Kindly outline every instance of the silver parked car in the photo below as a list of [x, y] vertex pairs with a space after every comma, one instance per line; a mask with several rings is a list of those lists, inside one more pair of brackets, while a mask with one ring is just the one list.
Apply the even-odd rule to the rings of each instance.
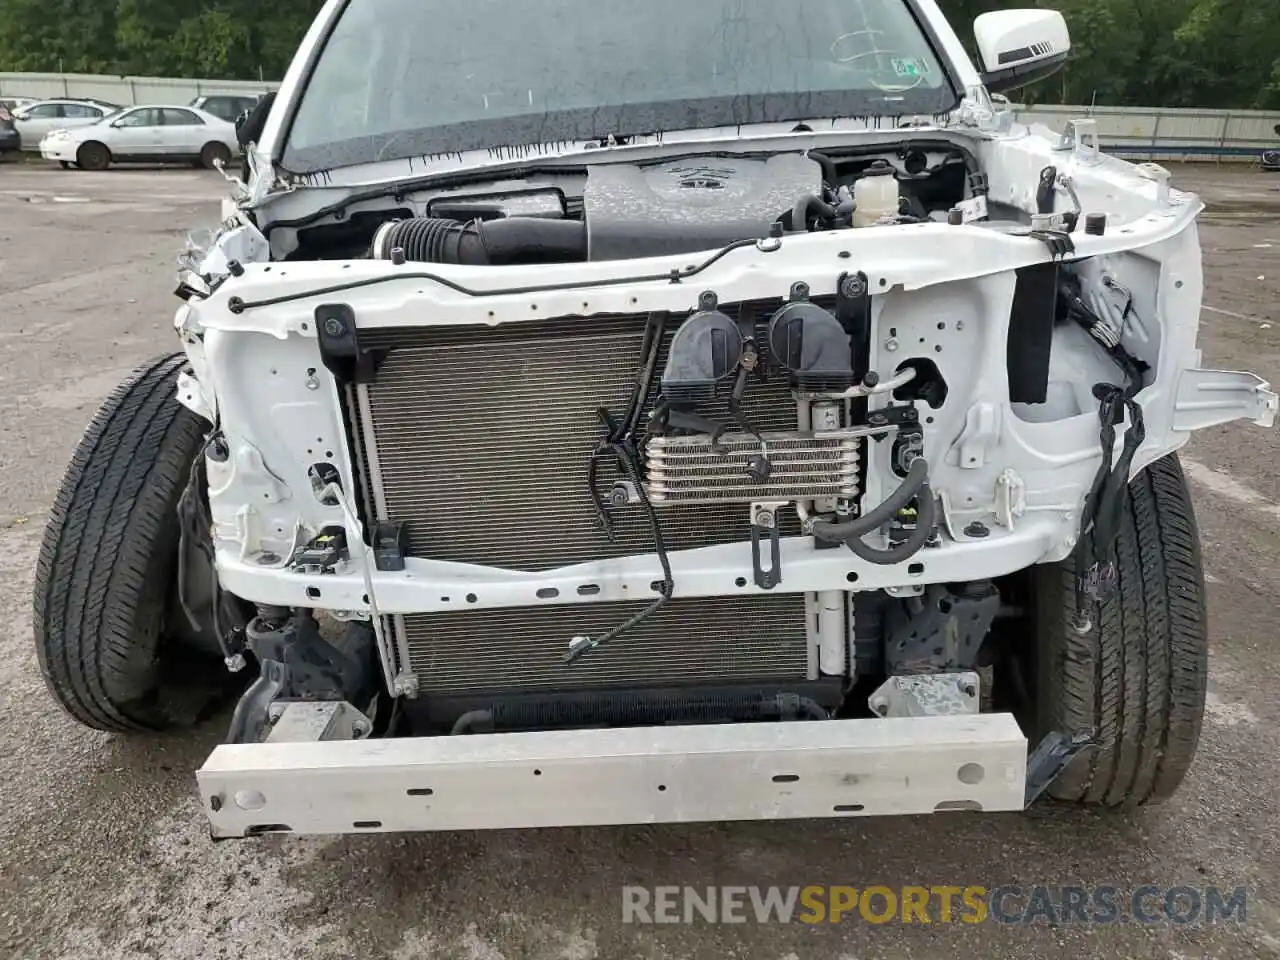
[[198, 96], [189, 102], [188, 106], [203, 110], [229, 122], [234, 123], [239, 116], [254, 107], [261, 98], [259, 95], [245, 95], [215, 94]]
[[38, 150], [41, 141], [48, 132], [57, 129], [70, 129], [94, 123], [118, 111], [120, 105], [96, 99], [61, 98], [30, 103], [13, 111], [13, 121], [21, 139], [21, 149], [28, 151]]
[[59, 162], [65, 168], [73, 166], [93, 170], [104, 170], [114, 162], [189, 162], [209, 168], [228, 161], [239, 151], [234, 125], [200, 109], [184, 106], [147, 105], [127, 108], [87, 126], [50, 131], [40, 143], [40, 152], [45, 159]]

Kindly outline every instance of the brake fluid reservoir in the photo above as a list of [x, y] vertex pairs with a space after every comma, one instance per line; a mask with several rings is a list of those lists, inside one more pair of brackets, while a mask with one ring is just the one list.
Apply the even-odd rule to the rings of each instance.
[[852, 220], [853, 227], [864, 227], [874, 223], [882, 217], [896, 215], [899, 211], [899, 187], [893, 167], [885, 160], [876, 160], [854, 184], [854, 196], [856, 207]]

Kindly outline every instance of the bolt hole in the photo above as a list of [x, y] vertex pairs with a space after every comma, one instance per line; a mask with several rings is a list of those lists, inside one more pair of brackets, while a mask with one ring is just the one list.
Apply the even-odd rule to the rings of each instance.
[[735, 579], [735, 585], [740, 588], [747, 586], [747, 579], [743, 577], [739, 577]]
[[371, 820], [369, 821], [357, 821], [352, 824], [355, 829], [377, 829], [382, 827], [382, 821]]
[[896, 327], [891, 327], [888, 334], [892, 337], [896, 337], [898, 332]]
[[926, 423], [928, 424], [932, 424], [935, 422], [935, 418], [931, 416], [927, 417], [926, 418]]
[[852, 571], [846, 574], [846, 578], [847, 582], [852, 583], [858, 582], [860, 578], [858, 573]]
[[798, 782], [800, 778], [798, 775], [774, 775], [772, 778], [772, 782], [777, 783], [791, 783]]
[[363, 604], [367, 606], [370, 602], [369, 594], [363, 594], [361, 599]]
[[473, 604], [478, 602], [478, 598], [476, 594], [471, 593], [467, 595], [466, 600], [469, 603]]
[[539, 589], [536, 593], [536, 596], [540, 599], [553, 599], [559, 597], [560, 592], [557, 588], [549, 587]]
[[861, 804], [838, 804], [833, 807], [833, 811], [839, 813], [854, 813], [863, 811], [866, 807]]
[[430, 788], [411, 788], [406, 791], [408, 796], [415, 797], [428, 797], [434, 795], [434, 790]]
[[1184, 287], [1184, 282], [1180, 280], [1175, 282], [1175, 288], [1180, 289]]
[[925, 568], [923, 563], [913, 563], [908, 566], [908, 573], [912, 576], [919, 576], [923, 574]]
[[331, 451], [326, 450], [325, 455], [326, 459], [333, 459], [334, 455], [332, 451]]
[[582, 596], [591, 596], [598, 595], [601, 591], [600, 585], [595, 584], [584, 584], [577, 587], [577, 593]]
[[657, 788], [659, 792], [665, 792], [667, 789], [666, 785], [659, 784]]
[[315, 587], [306, 587], [306, 596], [311, 599], [321, 599], [321, 591]]
[[317, 372], [316, 368], [308, 368], [306, 372], [307, 372], [307, 376], [314, 376]]
[[451, 598], [446, 596], [440, 598], [441, 602], [444, 603], [449, 603], [451, 602]]
[[[301, 324], [301, 330], [306, 333], [309, 329], [309, 324], [305, 322]], [[284, 275], [282, 272], [282, 276]]]
[[879, 286], [882, 288], [887, 287], [888, 283], [886, 278], [881, 278], [879, 281]]
[[946, 325], [945, 322], [937, 322], [937, 329], [941, 331], [946, 329]]
[[542, 776], [543, 772], [541, 769], [534, 769], [533, 774], [535, 776]]
[[935, 352], [939, 353], [943, 352], [943, 347], [940, 345], [935, 345]]

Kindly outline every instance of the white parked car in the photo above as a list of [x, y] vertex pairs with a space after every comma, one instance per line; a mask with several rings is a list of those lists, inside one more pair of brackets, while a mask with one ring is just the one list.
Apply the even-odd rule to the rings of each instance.
[[218, 161], [225, 163], [239, 150], [234, 125], [202, 110], [190, 107], [148, 105], [127, 108], [88, 126], [51, 131], [40, 143], [40, 153], [46, 159], [60, 162], [64, 168], [74, 166], [91, 170], [104, 170], [114, 162], [189, 162], [212, 169]]
[[90, 99], [65, 98], [32, 102], [12, 110], [14, 125], [20, 134], [22, 150], [37, 151], [42, 140], [50, 131], [58, 129], [71, 129], [92, 124], [119, 111], [121, 106], [105, 101]]

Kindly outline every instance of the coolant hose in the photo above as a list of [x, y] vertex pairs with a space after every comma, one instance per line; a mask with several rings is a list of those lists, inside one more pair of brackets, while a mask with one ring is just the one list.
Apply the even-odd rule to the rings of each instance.
[[814, 212], [818, 217], [827, 221], [833, 220], [836, 215], [836, 209], [813, 194], [806, 194], [798, 199], [793, 208], [791, 216], [791, 227], [794, 232], [807, 232], [810, 212]]
[[[843, 523], [820, 521], [814, 523], [812, 532], [815, 537], [825, 541], [846, 543], [856, 555], [870, 563], [881, 565], [893, 565], [908, 559], [920, 550], [931, 537], [936, 518], [936, 507], [928, 479], [928, 463], [923, 457], [917, 457], [912, 463], [902, 484], [880, 504], [856, 520]], [[886, 550], [871, 548], [861, 539], [892, 520], [914, 499], [918, 499], [919, 507], [916, 528], [904, 542]]]

